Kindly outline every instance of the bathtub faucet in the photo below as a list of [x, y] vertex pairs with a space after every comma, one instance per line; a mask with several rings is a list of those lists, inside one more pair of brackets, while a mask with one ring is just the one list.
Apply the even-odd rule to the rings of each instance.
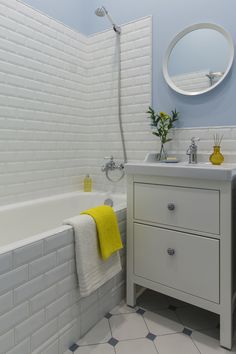
[[[102, 172], [105, 172], [106, 174], [107, 179], [112, 182], [117, 182], [121, 180], [124, 176], [124, 164], [122, 163], [118, 163], [114, 161], [114, 157], [112, 156], [108, 157], [103, 158], [107, 160], [107, 162], [101, 167]], [[121, 177], [117, 179], [113, 179], [109, 176], [109, 172], [112, 171], [114, 171], [117, 170], [121, 171]]]
[[118, 170], [122, 170], [124, 169], [124, 165], [121, 163], [119, 164], [114, 161], [114, 157], [112, 156], [110, 157], [106, 157], [103, 159], [109, 160], [105, 163], [106, 164], [102, 166], [102, 172]]

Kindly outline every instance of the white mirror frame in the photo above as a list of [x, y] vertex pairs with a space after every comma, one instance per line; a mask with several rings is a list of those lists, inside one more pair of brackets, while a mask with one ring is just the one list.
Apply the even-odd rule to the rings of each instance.
[[[166, 52], [163, 63], [163, 74], [166, 81], [170, 88], [179, 93], [184, 95], [193, 96], [200, 95], [210, 91], [217, 87], [225, 78], [228, 74], [232, 66], [234, 59], [234, 43], [230, 34], [225, 29], [218, 25], [210, 23], [199, 23], [186, 28], [175, 36], [169, 45]], [[211, 29], [215, 30], [219, 32], [224, 36], [228, 43], [230, 50], [230, 57], [229, 62], [224, 74], [221, 79], [212, 86], [204, 90], [197, 92], [189, 92], [181, 89], [176, 86], [172, 80], [169, 74], [168, 69], [168, 64], [171, 53], [177, 43], [181, 39], [187, 34], [198, 29]]]

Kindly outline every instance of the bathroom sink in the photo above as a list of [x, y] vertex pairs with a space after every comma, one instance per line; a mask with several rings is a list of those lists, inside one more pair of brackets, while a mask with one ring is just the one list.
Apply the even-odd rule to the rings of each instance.
[[125, 170], [128, 175], [138, 174], [143, 175], [150, 175], [172, 177], [176, 177], [202, 179], [214, 180], [229, 181], [233, 180], [236, 173], [236, 164], [231, 164], [225, 163], [220, 166], [215, 166], [210, 163], [206, 163], [190, 164], [187, 161], [175, 163], [151, 162], [144, 161], [139, 163], [129, 163], [125, 165]]

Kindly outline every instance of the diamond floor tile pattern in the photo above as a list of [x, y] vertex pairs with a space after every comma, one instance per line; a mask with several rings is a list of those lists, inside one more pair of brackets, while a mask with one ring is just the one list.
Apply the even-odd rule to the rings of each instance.
[[125, 341], [119, 342], [115, 350], [116, 350], [116, 354], [133, 354], [131, 353], [138, 354], [145, 354], [143, 353], [150, 354], [157, 354], [156, 347], [155, 349], [155, 344], [151, 341], [147, 339], [143, 338], [141, 339], [140, 339]]
[[168, 335], [164, 336], [156, 337], [158, 338], [154, 342], [158, 351], [158, 353], [163, 354], [199, 354], [199, 351], [192, 341], [191, 337], [187, 336], [186, 335], [177, 333], [177, 334]]
[[220, 347], [219, 338], [219, 317], [208, 312], [178, 301], [172, 299], [148, 290], [139, 298], [137, 307], [133, 309], [127, 306], [124, 301], [112, 310], [77, 343], [78, 348], [74, 347], [75, 350], [67, 351], [66, 354], [74, 352], [76, 354], [219, 354], [236, 354], [236, 345], [231, 352]]
[[236, 346], [233, 347], [232, 351], [229, 351], [219, 346], [219, 330], [217, 329], [213, 329], [202, 332], [198, 332], [198, 331], [193, 332], [192, 337], [193, 341], [198, 348], [201, 353], [202, 354], [235, 354], [236, 352]]
[[108, 319], [104, 318], [93, 328], [83, 337], [81, 339], [78, 343], [79, 346], [91, 345], [98, 344], [106, 343], [110, 340], [112, 336], [111, 334], [110, 327]]
[[84, 347], [80, 347], [73, 353], [78, 354], [115, 354], [114, 348], [108, 344], [101, 344], [99, 345], [90, 346]]
[[119, 340], [127, 340], [146, 337], [149, 332], [144, 320], [142, 316], [136, 313], [132, 314], [129, 314], [112, 316], [112, 318], [108, 321], [110, 321], [111, 329], [113, 337], [114, 337]]

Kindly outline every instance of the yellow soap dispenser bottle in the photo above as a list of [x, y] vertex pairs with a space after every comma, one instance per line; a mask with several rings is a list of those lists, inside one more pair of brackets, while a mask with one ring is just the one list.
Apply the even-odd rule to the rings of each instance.
[[91, 192], [92, 190], [92, 179], [89, 174], [87, 174], [84, 179], [84, 192]]

